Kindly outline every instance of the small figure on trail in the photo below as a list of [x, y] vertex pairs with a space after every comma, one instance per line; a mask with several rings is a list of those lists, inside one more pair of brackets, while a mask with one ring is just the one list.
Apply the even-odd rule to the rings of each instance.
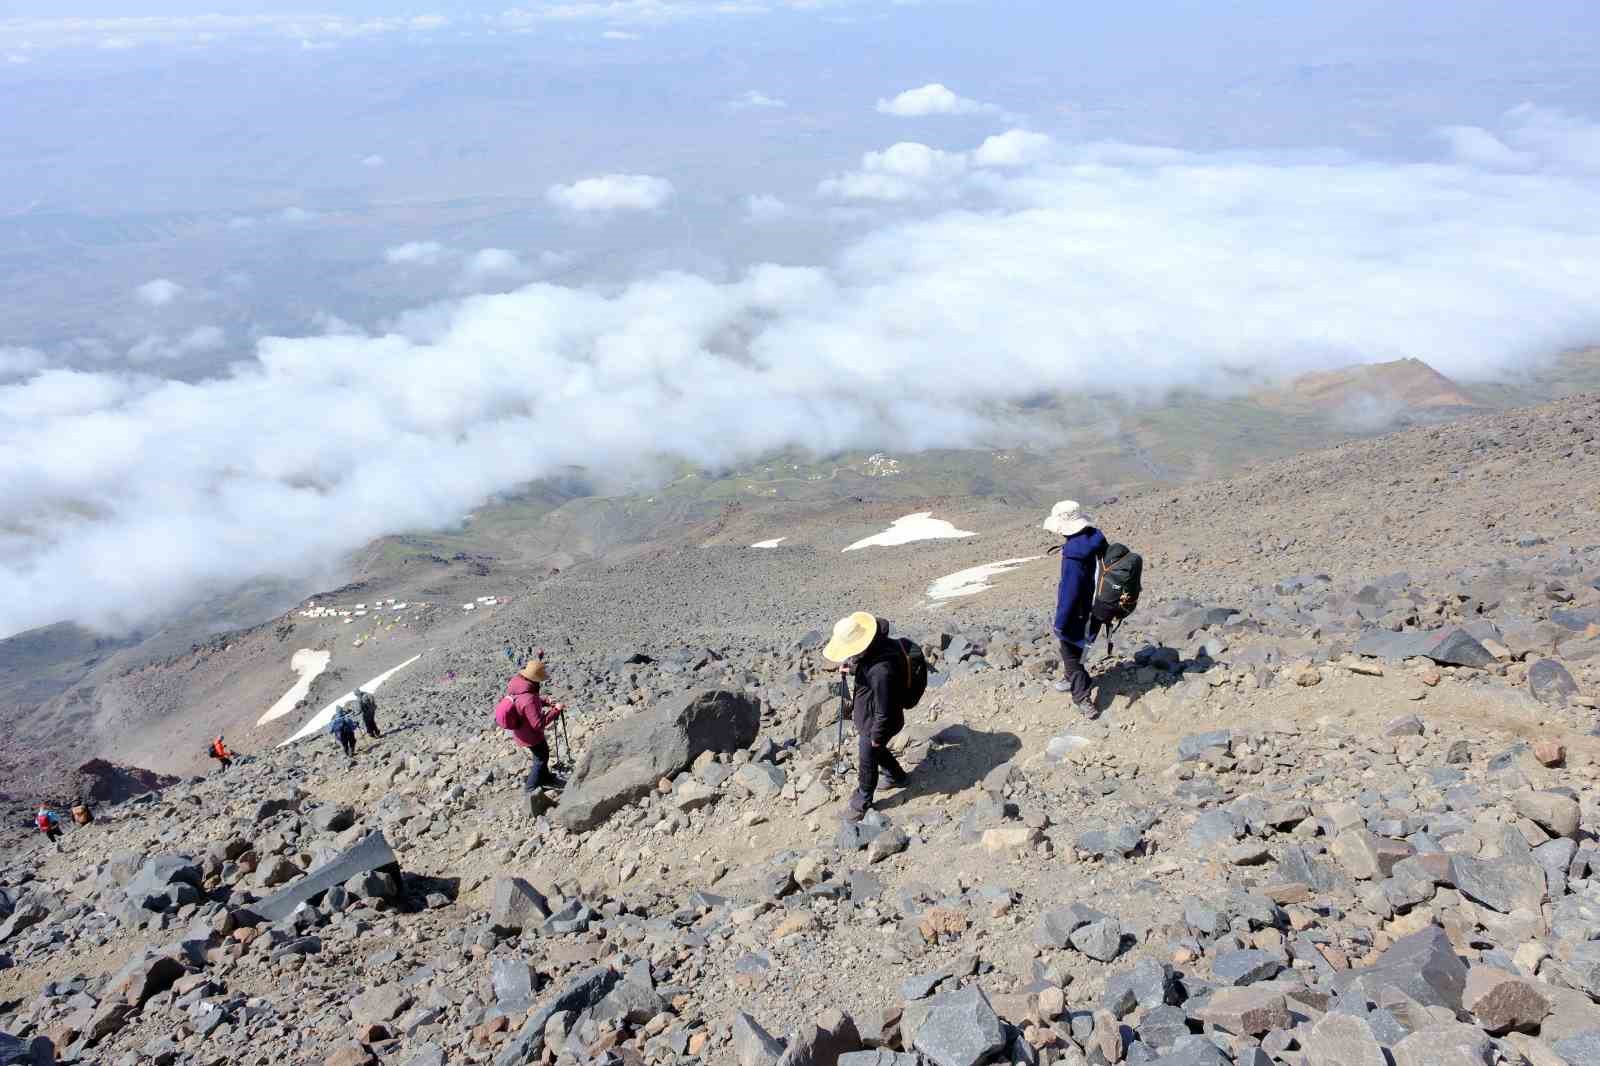
[[63, 834], [59, 815], [42, 803], [35, 817], [36, 826], [58, 851], [62, 850], [59, 841]]
[[1099, 713], [1090, 697], [1091, 681], [1083, 662], [1087, 647], [1095, 638], [1100, 624], [1091, 615], [1100, 571], [1108, 545], [1106, 538], [1093, 526], [1076, 501], [1057, 502], [1042, 527], [1064, 538], [1061, 548], [1061, 569], [1053, 631], [1059, 643], [1065, 676], [1055, 684], [1056, 691], [1070, 694], [1075, 706], [1091, 720]]
[[214, 738], [209, 748], [209, 756], [220, 763], [219, 772], [225, 771], [231, 767], [234, 755], [226, 746], [223, 735], [219, 735]]
[[550, 752], [545, 730], [566, 710], [564, 704], [547, 702], [541, 695], [541, 686], [548, 678], [548, 672], [543, 659], [530, 659], [524, 667], [509, 679], [505, 694], [495, 707], [495, 720], [500, 727], [510, 731], [517, 745], [529, 750], [532, 762], [524, 790], [530, 794], [542, 785], [559, 789], [565, 784], [549, 770]]
[[905, 727], [905, 711], [916, 704], [927, 687], [927, 666], [921, 648], [915, 642], [889, 636], [889, 623], [866, 612], [856, 612], [838, 621], [823, 652], [824, 657], [840, 666], [843, 681], [855, 675], [851, 715], [858, 737], [858, 784], [847, 808], [850, 817], [859, 819], [871, 806], [881, 770], [891, 787], [905, 787], [910, 778], [889, 750], [889, 741]]
[[381, 734], [376, 723], [377, 702], [373, 694], [357, 687], [355, 694], [363, 725], [368, 736], [372, 738], [380, 738]]
[[357, 724], [349, 713], [349, 708], [342, 704], [336, 711], [334, 718], [330, 723], [328, 731], [337, 738], [349, 762], [353, 765], [356, 747]]

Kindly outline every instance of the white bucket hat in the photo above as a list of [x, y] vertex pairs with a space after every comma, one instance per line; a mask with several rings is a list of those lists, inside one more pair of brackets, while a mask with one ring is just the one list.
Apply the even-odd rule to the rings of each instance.
[[832, 637], [823, 650], [823, 656], [834, 663], [841, 663], [865, 650], [872, 642], [878, 629], [876, 617], [866, 612], [855, 612], [838, 621], [833, 628]]
[[1041, 527], [1048, 531], [1064, 537], [1073, 535], [1089, 527], [1091, 523], [1082, 511], [1078, 502], [1070, 500], [1065, 500], [1056, 503], [1052, 508], [1051, 512]]

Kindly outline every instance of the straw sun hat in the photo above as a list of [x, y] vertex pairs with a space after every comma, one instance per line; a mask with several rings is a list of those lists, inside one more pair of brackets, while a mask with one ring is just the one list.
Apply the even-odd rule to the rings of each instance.
[[1056, 502], [1042, 527], [1046, 530], [1064, 537], [1070, 536], [1089, 527], [1091, 523], [1082, 511], [1078, 502], [1070, 500]]
[[518, 673], [522, 677], [531, 682], [542, 682], [547, 680], [548, 674], [543, 660], [535, 659], [529, 661]]
[[823, 656], [834, 663], [841, 663], [865, 650], [872, 642], [877, 632], [877, 619], [870, 613], [857, 611], [839, 620], [834, 626], [831, 638], [823, 650]]

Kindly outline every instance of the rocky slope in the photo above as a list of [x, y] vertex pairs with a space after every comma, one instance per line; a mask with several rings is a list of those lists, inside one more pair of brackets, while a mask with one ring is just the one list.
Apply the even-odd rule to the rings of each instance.
[[[1101, 717], [1085, 722], [1051, 689], [1050, 560], [1028, 564], [971, 599], [929, 604], [927, 583], [966, 565], [1039, 553], [1037, 518], [995, 503], [930, 502], [976, 538], [840, 554], [840, 548], [899, 514], [851, 505], [725, 522], [699, 543], [574, 572], [441, 639], [380, 694], [385, 733], [347, 767], [325, 737], [257, 752], [234, 770], [107, 807], [54, 851], [37, 838], [7, 842], [0, 871], [0, 1029], [45, 1055], [87, 1062], [598, 1062], [977, 1066], [984, 1062], [1340, 1063], [1589, 1063], [1600, 1053], [1600, 870], [1593, 702], [1600, 683], [1600, 401], [1593, 396], [1305, 455], [1216, 483], [1128, 498], [1097, 509], [1100, 525], [1148, 555], [1147, 600], [1096, 669]], [[837, 741], [819, 630], [853, 606], [873, 607], [924, 642], [939, 674], [896, 745], [914, 778], [860, 825], [839, 821], [852, 774]], [[583, 770], [556, 807], [532, 812], [519, 793], [525, 762], [487, 719], [512, 644], [546, 646]], [[773, 552], [742, 545], [786, 535]]]

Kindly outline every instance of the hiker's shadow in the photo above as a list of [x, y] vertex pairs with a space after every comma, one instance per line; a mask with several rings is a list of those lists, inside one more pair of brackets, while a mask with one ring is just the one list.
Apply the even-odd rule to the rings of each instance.
[[889, 810], [928, 795], [955, 795], [980, 783], [992, 770], [1014, 758], [1023, 748], [1021, 739], [1015, 734], [1007, 732], [982, 732], [961, 723], [931, 728], [930, 732], [914, 730], [905, 751], [899, 757], [910, 775], [910, 784], [905, 788], [873, 804], [878, 810]]
[[[1205, 657], [1183, 661], [1179, 650], [1157, 644], [1141, 644], [1135, 653], [1119, 653], [1113, 658], [1087, 662], [1094, 688], [1092, 700], [1101, 712], [1109, 710], [1118, 696], [1126, 696], [1136, 708], [1147, 694], [1169, 688], [1181, 682], [1184, 678], [1223, 668], [1221, 664]], [[1181, 672], [1176, 666], [1183, 663]]]

